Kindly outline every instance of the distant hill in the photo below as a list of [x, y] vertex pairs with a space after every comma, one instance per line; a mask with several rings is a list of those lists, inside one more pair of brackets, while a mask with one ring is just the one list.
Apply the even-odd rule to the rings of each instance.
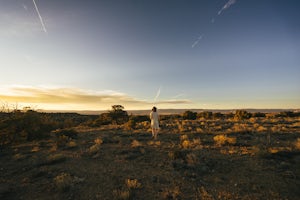
[[[188, 110], [190, 111], [197, 112], [209, 111], [210, 112], [216, 112], [225, 113], [234, 112], [240, 109], [159, 109], [158, 112], [163, 115], [180, 114], [181, 114]], [[99, 115], [102, 113], [108, 112], [108, 110], [95, 110], [97, 111], [89, 110], [38, 110], [38, 112], [55, 113], [76, 113], [86, 115]], [[249, 112], [254, 113], [260, 112], [263, 113], [277, 113], [287, 111], [291, 111], [300, 112], [300, 109], [242, 109]], [[128, 110], [124, 109], [129, 113], [127, 114], [138, 115], [147, 115], [151, 112], [150, 108], [149, 110]]]

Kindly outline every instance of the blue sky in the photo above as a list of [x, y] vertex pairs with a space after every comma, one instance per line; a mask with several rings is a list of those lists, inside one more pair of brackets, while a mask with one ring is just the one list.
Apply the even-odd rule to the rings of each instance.
[[31, 106], [38, 109], [87, 110], [97, 110], [108, 109], [115, 104], [121, 104], [127, 109], [150, 109], [154, 104], [159, 108], [193, 108], [216, 109], [265, 108], [300, 108], [300, 12], [299, 14], [300, 2], [296, 0], [176, 0], [57, 0], [35, 0], [37, 10], [32, 0], [0, 0], [0, 100], [3, 105]]

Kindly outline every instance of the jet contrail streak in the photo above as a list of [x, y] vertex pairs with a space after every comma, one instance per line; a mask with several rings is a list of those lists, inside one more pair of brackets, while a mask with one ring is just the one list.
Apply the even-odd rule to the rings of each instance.
[[200, 35], [196, 41], [192, 44], [192, 48], [194, 48], [199, 42], [203, 37], [203, 35]]
[[41, 16], [38, 8], [36, 4], [35, 0], [33, 0], [34, 5], [37, 13], [39, 17], [42, 27], [44, 32], [47, 33], [47, 31], [45, 25]]
[[154, 99], [154, 103], [155, 103], [160, 94], [161, 90], [161, 87], [159, 87], [159, 88], [156, 95]]
[[232, 5], [236, 3], [236, 0], [230, 0], [221, 8], [223, 9], [219, 10], [218, 15], [220, 15], [223, 11], [227, 9]]
[[28, 9], [26, 5], [22, 4], [23, 8], [27, 11], [28, 11]]

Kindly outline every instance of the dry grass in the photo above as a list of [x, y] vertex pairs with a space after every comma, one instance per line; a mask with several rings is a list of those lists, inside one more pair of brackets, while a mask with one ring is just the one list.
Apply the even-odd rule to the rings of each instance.
[[114, 199], [123, 200], [127, 200], [131, 199], [131, 191], [127, 189], [116, 189], [118, 190], [113, 190], [113, 193]]
[[126, 178], [125, 183], [128, 189], [140, 189], [142, 186], [140, 182], [136, 179], [127, 179]]
[[170, 188], [166, 188], [162, 193], [162, 198], [165, 199], [169, 200], [172, 199], [177, 200], [175, 199], [180, 199], [180, 193], [181, 195], [180, 189], [177, 185], [176, 187]]
[[74, 148], [78, 146], [76, 142], [77, 141], [72, 140], [70, 141], [65, 145], [70, 148]]
[[217, 146], [221, 146], [225, 144], [229, 144], [233, 145], [236, 144], [236, 137], [229, 137], [223, 134], [219, 135], [217, 135], [213, 137], [213, 139], [215, 143]]
[[196, 199], [207, 200], [213, 200], [215, 199], [203, 186], [201, 187], [197, 190]]
[[300, 150], [300, 138], [297, 138], [297, 139], [294, 145], [295, 145], [295, 149], [298, 150]]
[[103, 142], [102, 138], [99, 137], [94, 140], [95, 144], [100, 145], [103, 143]]
[[130, 146], [134, 148], [143, 146], [143, 144], [137, 140], [133, 140], [131, 144], [132, 145]]
[[54, 178], [54, 182], [56, 186], [59, 189], [57, 190], [64, 191], [70, 189], [70, 188], [72, 184], [72, 178], [70, 174], [64, 172], [60, 174]]

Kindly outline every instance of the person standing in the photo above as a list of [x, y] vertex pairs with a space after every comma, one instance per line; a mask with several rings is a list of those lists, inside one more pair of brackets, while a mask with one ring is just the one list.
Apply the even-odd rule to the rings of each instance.
[[157, 108], [155, 107], [153, 107], [151, 112], [150, 115], [151, 123], [152, 133], [152, 137], [155, 139], [157, 139], [157, 137], [159, 129], [159, 116], [157, 110]]

